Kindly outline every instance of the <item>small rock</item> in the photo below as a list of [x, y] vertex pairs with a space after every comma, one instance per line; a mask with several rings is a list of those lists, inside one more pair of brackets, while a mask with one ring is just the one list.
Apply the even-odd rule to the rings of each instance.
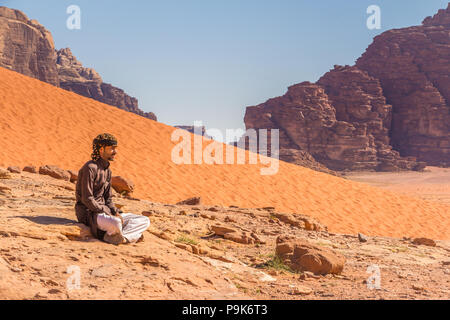
[[200, 205], [201, 201], [201, 197], [194, 197], [181, 201], [175, 204], [178, 205]]
[[308, 287], [300, 285], [296, 285], [294, 289], [293, 290], [292, 294], [297, 295], [308, 295], [312, 293], [312, 289]]
[[211, 225], [211, 230], [216, 234], [220, 236], [224, 236], [225, 234], [230, 233], [237, 232], [237, 230], [231, 228], [226, 226], [218, 225], [213, 225], [212, 227]]
[[412, 287], [414, 290], [419, 291], [426, 291], [426, 290], [423, 286], [415, 284], [413, 284]]
[[226, 222], [230, 222], [235, 223], [236, 221], [236, 220], [228, 216], [226, 216], [224, 220]]
[[48, 175], [56, 179], [68, 181], [70, 181], [70, 176], [69, 172], [58, 167], [53, 165], [44, 165], [39, 168], [39, 174], [44, 175]]
[[141, 257], [141, 259], [139, 262], [144, 265], [149, 265], [155, 267], [161, 267], [165, 269], [168, 269], [168, 265], [165, 263], [161, 263], [158, 259], [151, 257]]
[[35, 166], [25, 166], [23, 169], [24, 172], [35, 173], [37, 173], [37, 170]]
[[11, 179], [12, 177], [9, 171], [8, 171], [4, 169], [0, 168], [0, 179]]
[[304, 280], [308, 278], [319, 279], [320, 279], [320, 276], [314, 274], [314, 273], [307, 271], [303, 272], [300, 276], [300, 277], [303, 281]]
[[78, 173], [75, 172], [71, 170], [67, 170], [70, 175], [70, 182], [75, 183], [78, 179]]
[[202, 217], [206, 219], [212, 220], [216, 220], [216, 216], [215, 215], [211, 215], [203, 213], [204, 214], [199, 215]]
[[436, 242], [434, 240], [426, 238], [417, 238], [413, 239], [413, 244], [419, 245], [423, 245], [435, 247], [436, 246]]
[[11, 166], [7, 168], [8, 171], [12, 173], [20, 173], [21, 171], [21, 169], [19, 167], [15, 166]]
[[48, 290], [48, 293], [51, 294], [55, 294], [62, 293], [62, 291], [58, 289], [53, 288], [53, 289]]
[[363, 243], [368, 241], [368, 240], [367, 236], [363, 235], [365, 234], [359, 233], [358, 232], [358, 237], [359, 241]]

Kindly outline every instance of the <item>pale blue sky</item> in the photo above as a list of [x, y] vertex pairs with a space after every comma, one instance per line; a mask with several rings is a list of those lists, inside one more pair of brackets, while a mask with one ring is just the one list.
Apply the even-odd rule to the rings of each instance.
[[[436, 13], [438, 9], [447, 7], [448, 1], [438, 0], [353, 0], [314, 0], [178, 0], [151, 1], [137, 0], [120, 1], [110, 0], [11, 0], [0, 1], [0, 5], [18, 9], [42, 23], [53, 35], [57, 49], [70, 47], [75, 56], [86, 66], [96, 69], [105, 81], [123, 89], [129, 94], [138, 98], [141, 110], [155, 112], [159, 121], [171, 125], [193, 125], [193, 121], [202, 121], [207, 128], [228, 129], [245, 128], [243, 120], [246, 106], [257, 105], [273, 97], [283, 95], [290, 85], [308, 80], [314, 82], [336, 64], [353, 64], [372, 41], [373, 37], [388, 29], [419, 25], [425, 17]], [[81, 8], [81, 30], [66, 29], [66, 8], [73, 3]], [[369, 30], [366, 26], [367, 15], [366, 10], [369, 5], [378, 5], [381, 9], [381, 30]]]

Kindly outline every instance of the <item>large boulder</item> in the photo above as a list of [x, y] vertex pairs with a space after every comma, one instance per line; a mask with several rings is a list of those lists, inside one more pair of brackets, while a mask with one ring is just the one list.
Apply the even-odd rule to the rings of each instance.
[[296, 271], [309, 271], [314, 273], [323, 275], [331, 273], [332, 274], [340, 274], [343, 270], [345, 262], [345, 257], [328, 249], [322, 248], [312, 244], [305, 240], [287, 236], [279, 236], [276, 240], [276, 254], [292, 269]]
[[128, 195], [134, 191], [134, 183], [130, 180], [124, 178], [120, 176], [113, 176], [112, 179], [111, 183], [113, 188], [116, 192], [120, 194], [124, 193]]

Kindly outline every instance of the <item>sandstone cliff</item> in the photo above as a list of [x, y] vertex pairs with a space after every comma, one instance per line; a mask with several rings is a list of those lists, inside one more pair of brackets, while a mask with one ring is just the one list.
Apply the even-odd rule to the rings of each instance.
[[0, 66], [4, 67], [9, 69], [54, 85], [58, 86], [59, 82], [56, 64], [56, 54], [52, 35], [41, 25], [35, 20], [29, 20], [26, 15], [19, 11], [10, 9], [5, 7], [0, 7]]
[[142, 116], [157, 121], [156, 115], [151, 112], [147, 113], [139, 109], [137, 99], [129, 96], [121, 89], [103, 82], [102, 79], [94, 69], [84, 68], [80, 62], [74, 57], [69, 49], [55, 50], [54, 42], [51, 33], [35, 20], [29, 20], [27, 16], [20, 11], [0, 6], [0, 66], [40, 80], [76, 93]]
[[[315, 84], [304, 82], [290, 87], [284, 96], [269, 100], [265, 103], [247, 108], [244, 120], [247, 129], [280, 128], [280, 150], [297, 150], [310, 153], [316, 160], [334, 170], [376, 170], [380, 171], [411, 170], [422, 170], [426, 164], [450, 166], [450, 22], [450, 6], [445, 10], [441, 10], [433, 17], [426, 18], [421, 26], [392, 30], [375, 37], [374, 41], [354, 66], [336, 66]], [[295, 157], [286, 160], [295, 163]]]
[[356, 66], [361, 69], [367, 71], [370, 75], [379, 79], [386, 99], [393, 107], [391, 135], [392, 144], [402, 155], [413, 156], [432, 165], [450, 165], [450, 13], [450, 4], [446, 10], [441, 10], [433, 17], [426, 18], [420, 26], [391, 30], [377, 36], [367, 50], [357, 61]]

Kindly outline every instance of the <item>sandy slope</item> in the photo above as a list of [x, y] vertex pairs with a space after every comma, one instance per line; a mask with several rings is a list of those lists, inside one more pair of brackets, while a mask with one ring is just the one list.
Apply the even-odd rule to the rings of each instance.
[[430, 200], [446, 204], [450, 204], [450, 168], [428, 167], [422, 172], [385, 172], [381, 173], [369, 172], [355, 172], [347, 173], [346, 177], [354, 181], [363, 182], [378, 187], [403, 194], [421, 198], [425, 200]]
[[132, 179], [136, 186], [135, 196], [153, 201], [173, 203], [191, 196], [201, 196], [204, 204], [235, 205], [242, 207], [274, 206], [280, 211], [297, 212], [316, 217], [333, 232], [352, 233], [361, 232], [370, 235], [381, 235], [397, 237], [408, 236], [425, 236], [437, 239], [450, 239], [450, 206], [416, 199], [281, 162], [277, 175], [260, 175], [261, 165], [193, 165], [177, 165], [171, 161], [171, 150], [177, 144], [171, 141], [171, 134], [174, 128], [74, 94], [8, 70], [0, 68], [0, 151], [0, 166], [54, 164], [66, 169], [78, 170], [90, 156], [92, 139], [100, 132], [110, 132], [118, 138], [120, 144], [117, 159], [112, 165], [113, 173]]

